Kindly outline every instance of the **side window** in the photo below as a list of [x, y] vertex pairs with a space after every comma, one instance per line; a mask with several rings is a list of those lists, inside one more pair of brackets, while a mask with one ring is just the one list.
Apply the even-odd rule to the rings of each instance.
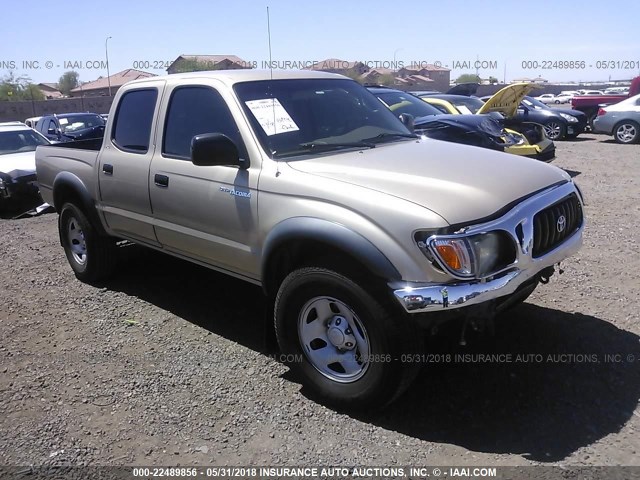
[[238, 128], [226, 103], [217, 91], [209, 87], [192, 86], [194, 87], [180, 87], [174, 90], [171, 97], [166, 117], [162, 153], [166, 156], [189, 160], [191, 156], [190, 150], [192, 138], [196, 135], [204, 133], [221, 133], [229, 137], [238, 147], [241, 158], [246, 158], [246, 152]]
[[157, 89], [145, 89], [143, 90], [133, 90], [124, 94], [119, 103], [117, 110], [115, 114], [114, 125], [112, 132], [112, 141], [119, 149], [135, 153], [143, 154], [148, 151], [153, 119], [157, 96]]
[[52, 119], [51, 119], [47, 127], [47, 131], [43, 133], [48, 133], [48, 131], [52, 131], [51, 130], [55, 132], [57, 127], [55, 121]]

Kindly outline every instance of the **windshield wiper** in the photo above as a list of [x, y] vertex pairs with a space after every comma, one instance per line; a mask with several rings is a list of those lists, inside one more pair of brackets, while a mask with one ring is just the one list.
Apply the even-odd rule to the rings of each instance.
[[328, 143], [311, 142], [300, 144], [300, 147], [310, 150], [328, 150], [336, 148], [347, 148], [351, 147], [356, 148], [374, 148], [377, 146], [375, 144], [368, 142], [363, 141], [359, 142], [350, 142]]
[[420, 137], [419, 135], [411, 133], [412, 134], [399, 133], [395, 133], [385, 132], [387, 133], [382, 133], [373, 137], [364, 140], [381, 140], [393, 138], [404, 138], [419, 139]]

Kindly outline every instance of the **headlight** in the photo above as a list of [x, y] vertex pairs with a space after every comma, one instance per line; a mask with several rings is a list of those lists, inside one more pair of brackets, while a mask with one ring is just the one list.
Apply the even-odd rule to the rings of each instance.
[[473, 278], [484, 278], [503, 269], [514, 262], [516, 253], [514, 243], [505, 231], [495, 231], [487, 233], [468, 236], [432, 236], [424, 241], [418, 241], [418, 245], [429, 260], [435, 260], [440, 267], [457, 277], [466, 279]]
[[577, 123], [578, 121], [579, 120], [575, 117], [571, 115], [563, 113], [559, 113], [560, 116], [566, 120], [571, 123]]

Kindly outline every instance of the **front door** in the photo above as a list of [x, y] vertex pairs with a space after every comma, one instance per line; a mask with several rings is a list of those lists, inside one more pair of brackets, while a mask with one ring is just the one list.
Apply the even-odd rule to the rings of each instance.
[[257, 186], [261, 163], [256, 159], [248, 169], [241, 169], [236, 166], [195, 166], [190, 159], [190, 144], [195, 135], [205, 133], [221, 133], [227, 135], [238, 147], [241, 158], [249, 158], [236, 122], [225, 100], [212, 84], [180, 85], [166, 88], [169, 98], [161, 139], [152, 162], [149, 179], [151, 204], [153, 209], [158, 241], [167, 249], [227, 270], [232, 270], [246, 277], [257, 278], [258, 262], [256, 253], [257, 237]]

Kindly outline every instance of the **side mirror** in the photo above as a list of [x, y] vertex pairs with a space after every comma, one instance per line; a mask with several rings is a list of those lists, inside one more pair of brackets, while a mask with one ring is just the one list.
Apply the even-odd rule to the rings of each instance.
[[409, 129], [409, 131], [413, 133], [415, 130], [415, 124], [414, 122], [415, 118], [413, 115], [404, 113], [399, 115], [399, 118], [404, 125]]
[[243, 169], [248, 167], [247, 162], [239, 158], [239, 152], [237, 147], [233, 141], [224, 134], [216, 133], [207, 133], [194, 136], [191, 142], [191, 160], [194, 165], [201, 166], [229, 166], [236, 165]]
[[57, 135], [57, 129], [54, 128], [50, 128], [47, 130], [47, 134], [52, 135]]

